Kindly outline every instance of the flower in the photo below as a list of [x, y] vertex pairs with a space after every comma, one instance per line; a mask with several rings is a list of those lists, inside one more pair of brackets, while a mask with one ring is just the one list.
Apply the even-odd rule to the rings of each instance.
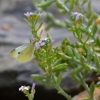
[[32, 88], [35, 88], [36, 84], [37, 83], [33, 83], [32, 86]]
[[38, 12], [34, 12], [39, 16], [41, 16], [43, 13]]
[[34, 90], [34, 89], [36, 85], [36, 83], [33, 83], [32, 86], [31, 91], [33, 94]]
[[52, 45], [55, 41], [54, 38], [51, 42]]
[[23, 14], [28, 18], [28, 20], [33, 22], [34, 21], [38, 20], [42, 14], [43, 13], [37, 12], [33, 13], [35, 12], [27, 12]]
[[33, 35], [32, 38], [33, 42], [35, 39]]
[[37, 42], [35, 44], [35, 48], [37, 49], [41, 48], [40, 47], [45, 45], [47, 40], [49, 39], [45, 37], [44, 37], [42, 38]]
[[29, 90], [29, 87], [27, 86], [21, 86], [19, 89], [19, 91]]
[[35, 48], [38, 50], [40, 47], [39, 42], [36, 42], [35, 44]]
[[81, 13], [75, 12], [72, 14], [76, 16], [75, 20], [76, 19], [77, 21], [80, 17], [84, 17], [83, 16]]
[[49, 39], [46, 37], [44, 37], [39, 40], [41, 41]]
[[39, 40], [40, 46], [44, 46], [45, 44], [45, 42], [40, 42]]
[[32, 12], [28, 12], [23, 14], [28, 17], [31, 15], [33, 15], [33, 13]]

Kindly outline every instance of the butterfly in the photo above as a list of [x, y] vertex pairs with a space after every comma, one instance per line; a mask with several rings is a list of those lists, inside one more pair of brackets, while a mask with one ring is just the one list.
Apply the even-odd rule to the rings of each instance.
[[27, 44], [20, 46], [16, 48], [10, 52], [10, 55], [15, 58], [20, 62], [26, 62], [32, 59], [33, 57], [33, 55], [35, 48], [33, 43], [28, 43], [30, 44]]

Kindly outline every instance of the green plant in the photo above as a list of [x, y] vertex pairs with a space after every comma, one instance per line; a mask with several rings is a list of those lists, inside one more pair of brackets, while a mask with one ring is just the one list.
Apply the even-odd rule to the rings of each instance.
[[[88, 100], [96, 100], [93, 96], [94, 90], [96, 86], [99, 86], [99, 82], [97, 85], [93, 81], [90, 86], [87, 85], [85, 81], [85, 77], [86, 77], [88, 73], [93, 71], [97, 73], [98, 74], [100, 74], [100, 41], [98, 24], [100, 23], [100, 19], [99, 15], [94, 12], [91, 8], [91, 0], [33, 0], [36, 7], [39, 12], [40, 10], [45, 17], [46, 18], [50, 20], [51, 21], [47, 24], [46, 29], [49, 29], [55, 25], [59, 27], [60, 28], [65, 28], [69, 30], [77, 40], [77, 42], [76, 43], [72, 43], [67, 37], [67, 36], [64, 38], [59, 46], [55, 47], [52, 46], [54, 41], [48, 33], [46, 37], [42, 37], [42, 33], [43, 31], [42, 29], [40, 33], [39, 31], [40, 29], [43, 24], [43, 22], [41, 22], [37, 27], [37, 23], [41, 15], [41, 13], [37, 13], [29, 12], [25, 13], [26, 18], [28, 19], [24, 19], [28, 25], [31, 29], [33, 37], [34, 38], [30, 39], [30, 45], [31, 43], [34, 47], [33, 53], [34, 57], [34, 58], [38, 63], [39, 67], [44, 71], [44, 75], [32, 74], [32, 78], [33, 78], [39, 82], [44, 85], [51, 86], [55, 87], [59, 92], [69, 100], [72, 100], [71, 96], [64, 92], [60, 86], [60, 84], [62, 80], [62, 73], [60, 72], [67, 72], [71, 75], [72, 79], [81, 84], [82, 84], [90, 96], [90, 98], [85, 99]], [[50, 12], [46, 12], [44, 9], [53, 4], [54, 2], [60, 13], [61, 14], [66, 14], [71, 18], [67, 19], [66, 17], [63, 21], [61, 21], [55, 18], [54, 17]], [[12, 53], [14, 57], [20, 61], [19, 54], [22, 58], [23, 54], [27, 54], [27, 49], [23, 48], [22, 50], [21, 48], [21, 52], [18, 52], [18, 48], [17, 48]], [[83, 8], [86, 3], [87, 5], [87, 9]], [[67, 4], [71, 5], [68, 7], [65, 5]], [[16, 56], [16, 51], [18, 54]], [[95, 66], [92, 65], [93, 62]], [[30, 51], [29, 46], [28, 49]], [[30, 56], [28, 60], [30, 60]]]

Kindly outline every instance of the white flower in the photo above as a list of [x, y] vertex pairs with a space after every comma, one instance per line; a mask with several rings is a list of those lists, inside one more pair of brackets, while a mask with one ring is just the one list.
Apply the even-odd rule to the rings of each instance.
[[27, 86], [21, 86], [19, 89], [19, 91], [29, 90], [29, 87]]

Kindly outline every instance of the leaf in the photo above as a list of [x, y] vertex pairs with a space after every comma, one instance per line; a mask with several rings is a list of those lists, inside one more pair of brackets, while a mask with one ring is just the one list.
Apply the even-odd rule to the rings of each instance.
[[53, 72], [60, 71], [65, 71], [67, 67], [67, 64], [65, 63], [61, 64], [57, 64], [59, 65], [53, 67], [52, 70]]
[[93, 22], [94, 16], [92, 14], [88, 21], [87, 26], [87, 30]]
[[96, 33], [98, 28], [97, 29], [97, 24], [94, 24], [92, 27], [93, 35]]
[[94, 61], [98, 70], [100, 70], [100, 61], [98, 56], [96, 54], [94, 57]]
[[58, 79], [57, 80], [59, 86], [62, 80], [62, 74], [59, 74]]
[[36, 80], [41, 81], [45, 79], [46, 79], [46, 77], [41, 75], [36, 74], [32, 74], [31, 77]]
[[83, 69], [83, 67], [81, 66], [79, 67], [78, 67], [71, 71], [70, 73], [75, 74], [76, 74], [80, 73]]
[[32, 0], [33, 2], [33, 4], [40, 4], [46, 1], [44, 0]]
[[80, 53], [75, 49], [74, 48], [74, 52], [76, 59], [80, 59]]
[[[46, 1], [37, 5], [37, 6], [41, 8], [45, 8], [49, 6], [54, 2], [56, 1], [54, 0], [50, 0]], [[41, 0], [41, 1], [42, 1], [43, 0]]]
[[94, 53], [94, 52], [92, 48], [88, 48], [87, 53], [87, 62], [91, 63], [89, 62], [92, 60]]
[[70, 46], [68, 46], [67, 45], [66, 50], [67, 55], [72, 56], [73, 56], [73, 52], [72, 49], [74, 49]]
[[75, 0], [71, 0], [70, 3], [70, 11], [72, 11], [74, 7], [75, 3]]
[[90, 93], [92, 97], [94, 92], [95, 87], [95, 83], [93, 81], [90, 86]]

